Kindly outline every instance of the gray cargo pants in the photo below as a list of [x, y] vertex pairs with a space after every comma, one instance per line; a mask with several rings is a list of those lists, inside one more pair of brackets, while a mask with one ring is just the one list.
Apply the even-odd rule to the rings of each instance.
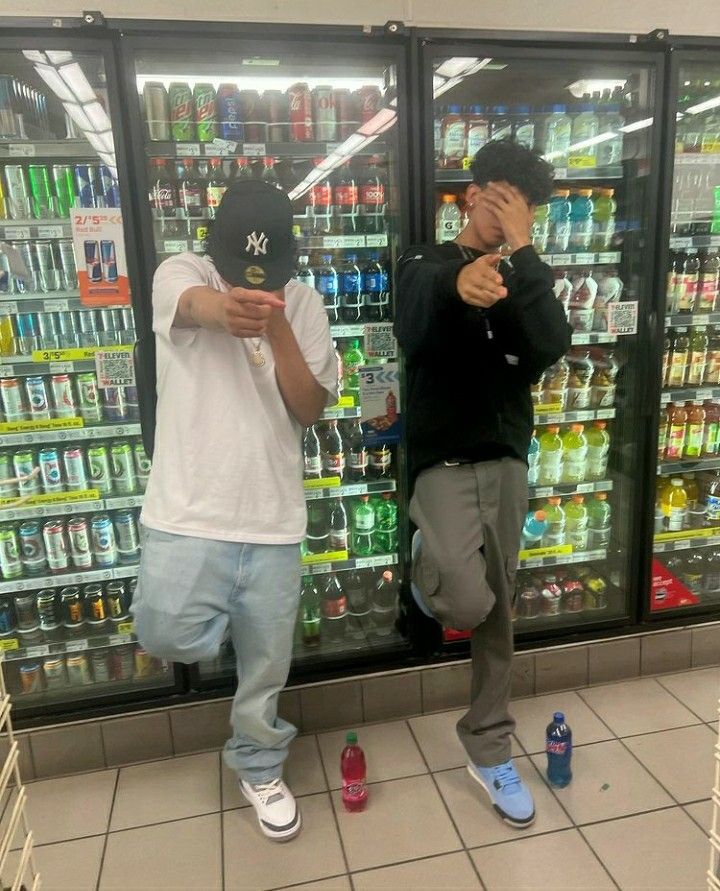
[[452, 466], [440, 464], [420, 473], [410, 505], [410, 516], [420, 531], [422, 545], [413, 565], [413, 579], [428, 606], [441, 624], [460, 630], [471, 630], [472, 679], [470, 708], [457, 724], [458, 734], [471, 760], [480, 766], [489, 767], [502, 763], [511, 757], [511, 734], [516, 724], [508, 711], [513, 650], [513, 637], [511, 615], [520, 536], [528, 505], [527, 468], [523, 462], [512, 458]]

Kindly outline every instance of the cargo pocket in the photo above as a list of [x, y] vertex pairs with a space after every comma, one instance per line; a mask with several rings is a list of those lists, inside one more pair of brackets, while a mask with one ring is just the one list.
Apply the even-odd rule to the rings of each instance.
[[434, 596], [438, 589], [440, 584], [440, 578], [439, 571], [435, 563], [430, 559], [422, 558], [422, 550], [418, 558], [413, 565], [413, 580], [426, 600], [428, 601]]

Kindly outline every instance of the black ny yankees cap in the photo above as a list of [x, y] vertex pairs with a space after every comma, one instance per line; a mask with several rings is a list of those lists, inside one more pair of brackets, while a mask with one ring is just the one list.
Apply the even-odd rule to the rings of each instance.
[[293, 275], [295, 263], [295, 246], [292, 230], [293, 222], [292, 207], [287, 194], [276, 187], [261, 180], [243, 180], [232, 185], [227, 189], [220, 203], [207, 240], [207, 250], [217, 270], [224, 280], [234, 286], [271, 291], [284, 287]]

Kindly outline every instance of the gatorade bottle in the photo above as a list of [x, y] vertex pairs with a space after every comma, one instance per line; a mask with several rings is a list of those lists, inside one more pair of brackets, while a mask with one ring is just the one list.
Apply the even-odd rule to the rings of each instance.
[[593, 212], [592, 189], [576, 189], [571, 196], [570, 227], [570, 239], [569, 246], [572, 251], [589, 251], [593, 235]]
[[368, 791], [366, 781], [366, 763], [363, 751], [358, 744], [358, 739], [356, 731], [349, 731], [346, 736], [346, 746], [342, 751], [340, 768], [342, 780], [342, 798], [345, 809], [349, 812], [359, 812], [365, 809], [368, 797]]
[[569, 199], [570, 192], [566, 189], [560, 189], [553, 192], [549, 205], [549, 223], [548, 252], [553, 253], [562, 253], [568, 250], [570, 234], [570, 219], [571, 207]]
[[662, 506], [664, 514], [666, 518], [667, 528], [670, 532], [682, 531], [684, 527], [687, 514], [687, 495], [682, 478], [671, 478], [671, 488], [664, 495]]
[[441, 243], [447, 241], [453, 241], [460, 233], [462, 226], [462, 216], [459, 208], [457, 204], [457, 197], [453, 194], [444, 194], [442, 197], [442, 202], [437, 211], [436, 216], [436, 242]]
[[562, 507], [560, 497], [553, 496], [549, 498], [543, 508], [546, 516], [547, 529], [543, 537], [543, 547], [549, 547], [561, 545], [565, 544], [565, 531], [566, 521], [565, 512]]
[[563, 457], [561, 482], [576, 484], [584, 481], [587, 474], [587, 442], [582, 424], [573, 424], [562, 437]]
[[572, 780], [571, 764], [572, 754], [572, 733], [570, 728], [565, 722], [565, 715], [561, 712], [555, 712], [552, 721], [547, 727], [546, 732], [547, 776], [551, 785], [560, 788], [566, 787]]
[[619, 104], [611, 102], [605, 105], [600, 116], [600, 132], [613, 134], [612, 138], [597, 145], [596, 162], [598, 167], [603, 167], [619, 165], [622, 161], [623, 155], [623, 133], [622, 129], [625, 125], [625, 121], [620, 112]]
[[560, 427], [552, 425], [546, 428], [540, 437], [539, 442], [538, 475], [538, 483], [542, 486], [550, 486], [559, 484], [562, 476], [563, 443], [559, 433]]
[[521, 547], [531, 549], [540, 547], [542, 539], [547, 530], [546, 513], [542, 510], [537, 511], [529, 511], [526, 516], [525, 522], [522, 531]]
[[530, 112], [530, 105], [517, 105], [514, 109], [514, 113], [515, 119], [513, 127], [514, 140], [518, 143], [532, 149], [535, 143], [535, 124]]
[[532, 245], [538, 254], [544, 254], [547, 249], [549, 232], [549, 204], [542, 204], [536, 206], [531, 232]]
[[570, 502], [565, 506], [566, 528], [566, 543], [572, 546], [574, 551], [584, 551], [588, 549], [588, 512], [584, 502], [585, 500], [583, 495], [577, 494], [572, 496]]
[[604, 188], [598, 189], [593, 201], [593, 233], [591, 247], [593, 251], [609, 251], [615, 231], [615, 215], [617, 207], [614, 197], [614, 189]]
[[567, 167], [568, 159], [568, 152], [571, 140], [572, 122], [567, 113], [566, 104], [556, 104], [551, 107], [546, 123], [544, 153], [548, 160], [556, 167]]
[[610, 439], [605, 421], [596, 421], [586, 434], [587, 446], [587, 479], [594, 481], [605, 479], [606, 475], [609, 451]]
[[528, 486], [533, 487], [537, 485], [539, 469], [539, 456], [540, 446], [539, 441], [536, 436], [536, 432], [534, 429], [528, 451]]
[[605, 492], [601, 492], [594, 495], [587, 507], [588, 517], [588, 550], [602, 549], [607, 548], [609, 544], [612, 511]]
[[596, 163], [597, 144], [583, 145], [581, 144], [595, 139], [599, 132], [599, 120], [593, 105], [589, 103], [580, 103], [578, 107], [578, 112], [572, 120], [571, 141], [573, 145], [581, 143], [579, 147], [571, 150], [568, 163], [569, 167], [594, 168]]

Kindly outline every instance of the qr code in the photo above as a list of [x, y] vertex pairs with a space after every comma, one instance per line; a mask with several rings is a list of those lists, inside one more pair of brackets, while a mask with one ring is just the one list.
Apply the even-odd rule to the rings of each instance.
[[365, 352], [368, 359], [373, 358], [395, 358], [397, 354], [397, 342], [394, 335], [392, 323], [378, 323], [365, 326]]
[[135, 378], [132, 352], [128, 350], [121, 351], [99, 351], [95, 353], [96, 371], [99, 388], [126, 386], [135, 386]]
[[631, 335], [637, 333], [638, 321], [638, 301], [621, 301], [607, 304], [606, 308], [607, 316], [607, 327], [608, 333], [616, 335]]

